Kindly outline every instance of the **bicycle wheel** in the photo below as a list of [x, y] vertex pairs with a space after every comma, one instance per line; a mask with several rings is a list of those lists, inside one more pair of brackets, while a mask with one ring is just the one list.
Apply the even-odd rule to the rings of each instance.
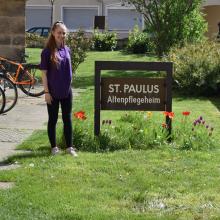
[[44, 94], [44, 89], [41, 77], [41, 70], [39, 69], [39, 65], [35, 65], [33, 64], [31, 65], [27, 65], [25, 66], [23, 71], [20, 74], [18, 80], [20, 89], [27, 95], [35, 97], [40, 96]]
[[12, 109], [16, 104], [18, 97], [17, 88], [15, 84], [9, 79], [5, 76], [4, 75], [0, 75], [0, 86], [4, 92], [6, 100], [5, 106], [3, 112], [4, 113], [5, 113]]
[[0, 114], [4, 112], [3, 111], [5, 106], [6, 101], [5, 98], [5, 94], [2, 88], [0, 86]]

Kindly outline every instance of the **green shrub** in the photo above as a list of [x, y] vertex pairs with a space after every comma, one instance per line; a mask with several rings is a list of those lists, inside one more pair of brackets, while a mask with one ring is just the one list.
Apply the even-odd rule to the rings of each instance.
[[25, 33], [25, 39], [26, 47], [33, 48], [43, 48], [45, 46], [46, 38], [38, 35], [37, 34], [29, 33]]
[[117, 34], [114, 32], [109, 32], [107, 31], [103, 32], [103, 33], [98, 30], [95, 30], [93, 36], [93, 43], [92, 48], [93, 50], [102, 51], [112, 51], [116, 49], [117, 45]]
[[147, 33], [139, 30], [138, 26], [135, 26], [134, 30], [131, 32], [129, 34], [127, 48], [126, 46], [127, 51], [133, 53], [137, 54], [144, 53], [148, 52], [152, 50], [152, 46], [150, 42], [150, 39]]
[[73, 73], [75, 74], [77, 69], [80, 64], [80, 63], [84, 62], [84, 61], [86, 57], [86, 53], [89, 49], [91, 46], [91, 40], [85, 36], [85, 32], [81, 30], [77, 31], [79, 32], [74, 33], [70, 33], [68, 34], [66, 42], [69, 47], [71, 51], [71, 55], [72, 67]]
[[177, 83], [179, 90], [185, 94], [204, 95], [210, 95], [217, 94], [220, 90], [220, 45], [217, 43], [209, 41], [205, 41], [202, 43], [192, 44], [188, 44], [181, 48], [173, 48], [168, 55], [164, 60], [166, 61], [170, 61], [174, 62], [174, 78]]

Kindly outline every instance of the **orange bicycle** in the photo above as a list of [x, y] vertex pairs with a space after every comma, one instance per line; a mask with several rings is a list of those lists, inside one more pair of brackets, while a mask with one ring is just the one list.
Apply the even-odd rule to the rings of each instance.
[[4, 108], [1, 111], [1, 113], [5, 113], [12, 109], [16, 104], [18, 96], [17, 88], [15, 84], [8, 78], [0, 72], [0, 87], [4, 93], [5, 97], [5, 104]]
[[21, 90], [27, 95], [35, 97], [40, 96], [44, 94], [44, 88], [41, 79], [41, 72], [38, 64], [23, 64], [12, 61], [2, 57], [0, 57], [0, 71], [2, 70], [3, 75], [4, 75], [10, 79], [15, 85], [18, 85]]
[[6, 98], [6, 103], [5, 107], [3, 111], [4, 113], [12, 109], [15, 105], [17, 101], [18, 96], [17, 91], [17, 86], [26, 94], [30, 96], [36, 97], [41, 95], [44, 94], [44, 88], [41, 79], [41, 72], [39, 68], [39, 65], [35, 64], [23, 64], [6, 59], [7, 58], [0, 57], [0, 85], [2, 88], [5, 94]]

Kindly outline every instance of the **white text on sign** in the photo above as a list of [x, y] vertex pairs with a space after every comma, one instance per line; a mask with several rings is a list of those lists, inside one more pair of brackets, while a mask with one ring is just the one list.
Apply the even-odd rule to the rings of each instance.
[[159, 93], [159, 85], [152, 85], [145, 84], [141, 85], [127, 84], [123, 84], [122, 89], [120, 85], [121, 84], [109, 84], [109, 93], [122, 93], [120, 92], [127, 93], [141, 93], [146, 94], [151, 93], [155, 93], [155, 94]]

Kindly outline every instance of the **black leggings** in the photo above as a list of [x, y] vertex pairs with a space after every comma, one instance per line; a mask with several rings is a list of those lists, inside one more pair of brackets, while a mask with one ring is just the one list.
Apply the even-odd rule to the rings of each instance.
[[53, 98], [52, 104], [47, 104], [48, 114], [49, 118], [48, 123], [48, 128], [47, 126], [49, 140], [52, 148], [56, 146], [56, 126], [58, 117], [59, 107], [59, 103], [61, 104], [62, 114], [62, 118], [64, 125], [64, 135], [66, 143], [67, 148], [70, 147], [72, 147], [72, 93], [71, 91], [67, 98], [63, 99], [57, 99]]

